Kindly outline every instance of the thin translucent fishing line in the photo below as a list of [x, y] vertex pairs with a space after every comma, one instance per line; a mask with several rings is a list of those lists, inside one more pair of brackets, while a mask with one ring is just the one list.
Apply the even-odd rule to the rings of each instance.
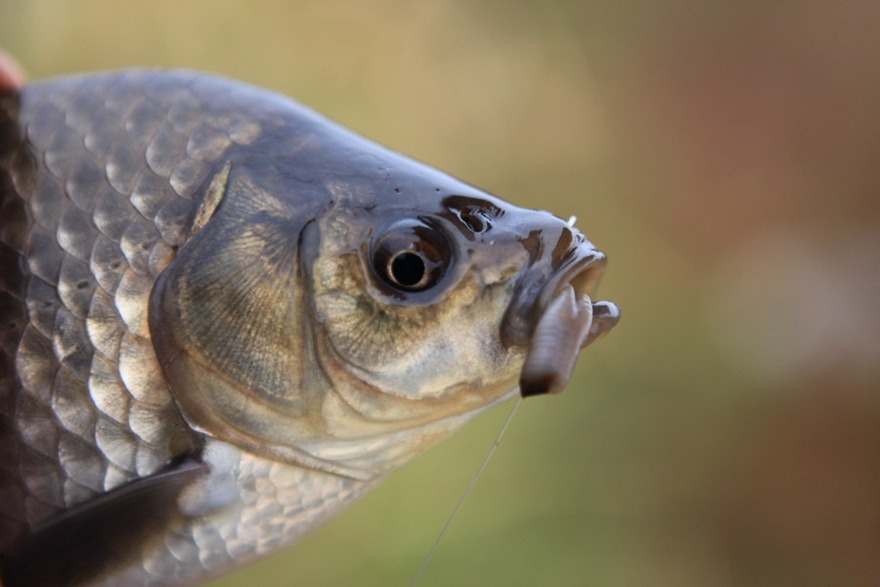
[[421, 564], [416, 575], [410, 585], [410, 587], [416, 587], [422, 578], [431, 559], [466, 499], [473, 489], [478, 479], [482, 474], [500, 443], [518, 408], [522, 401], [522, 396], [519, 396], [499, 431], [498, 435], [483, 460], [481, 464], [472, 477], [464, 492], [451, 512], [444, 525]]

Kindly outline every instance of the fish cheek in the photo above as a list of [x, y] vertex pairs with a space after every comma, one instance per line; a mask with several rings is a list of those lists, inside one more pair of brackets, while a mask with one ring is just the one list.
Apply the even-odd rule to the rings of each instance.
[[[499, 381], [509, 379], [518, 371], [515, 362], [521, 359], [504, 346], [500, 339], [500, 323], [510, 295], [508, 285], [503, 283], [488, 287], [472, 273], [463, 275], [456, 284], [442, 293], [433, 304], [403, 305], [385, 301], [381, 292], [371, 291], [360, 262], [355, 256], [343, 255], [335, 259], [321, 259], [315, 265], [315, 296], [318, 321], [332, 350], [329, 357], [321, 357], [325, 368], [334, 362], [375, 389], [391, 396], [431, 400], [484, 394], [483, 388], [492, 388], [488, 395], [496, 393]], [[382, 413], [363, 408], [375, 417], [383, 417]], [[359, 399], [348, 397], [350, 403], [359, 405]], [[438, 415], [443, 412], [438, 406], [432, 404]]]
[[380, 369], [383, 365], [420, 345], [434, 309], [427, 307], [391, 306], [378, 302], [368, 290], [371, 286], [365, 278], [362, 262], [356, 253], [349, 253], [330, 258], [325, 257], [317, 260], [313, 268], [314, 297], [318, 321], [323, 327], [323, 332], [338, 357], [353, 366], [370, 371]]
[[303, 393], [305, 338], [302, 317], [303, 285], [298, 266], [298, 244], [305, 222], [298, 226], [296, 216], [268, 206], [256, 198], [230, 197], [158, 278], [151, 295], [150, 326], [155, 349], [175, 399], [190, 424], [217, 437], [256, 450], [266, 443], [289, 444], [290, 432], [283, 423], [293, 420], [302, 421], [309, 405]]

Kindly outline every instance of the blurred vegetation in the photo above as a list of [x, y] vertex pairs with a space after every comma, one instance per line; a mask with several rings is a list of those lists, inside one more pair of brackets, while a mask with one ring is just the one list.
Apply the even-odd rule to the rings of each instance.
[[[429, 567], [422, 585], [876, 585], [880, 569], [880, 295], [880, 4], [811, 1], [774, 3], [557, 1], [552, 2], [330, 1], [155, 0], [145, 3], [92, 0], [0, 0], [0, 41], [37, 78], [79, 71], [149, 65], [203, 69], [281, 91], [378, 141], [515, 202], [579, 218], [578, 224], [612, 259], [601, 294], [619, 303], [625, 315], [617, 330], [583, 354], [575, 380], [561, 396], [526, 400], [499, 450]], [[356, 506], [289, 550], [213, 585], [407, 585], [496, 433], [507, 410], [501, 407], [393, 476]]]

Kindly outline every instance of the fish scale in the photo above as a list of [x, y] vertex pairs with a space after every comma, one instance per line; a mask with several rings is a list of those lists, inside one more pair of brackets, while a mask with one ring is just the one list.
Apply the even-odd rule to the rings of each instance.
[[[58, 513], [135, 479], [153, 474], [195, 442], [172, 401], [151, 344], [146, 314], [151, 284], [183, 240], [182, 230], [193, 208], [192, 195], [233, 141], [254, 137], [243, 132], [236, 113], [211, 112], [210, 119], [199, 123], [209, 89], [140, 71], [103, 84], [73, 79], [48, 93], [36, 85], [29, 89], [19, 114], [35, 156], [31, 166], [3, 164], [8, 189], [2, 191], [3, 230], [0, 234], [0, 297], [2, 301], [2, 413], [0, 471], [3, 480], [0, 519], [0, 551], [23, 533]], [[368, 484], [266, 461], [252, 455], [239, 455], [236, 469], [242, 490], [239, 516], [218, 528], [193, 522], [176, 532], [130, 571], [111, 581], [118, 584], [188, 581], [225, 560], [249, 559], [276, 549], [304, 532], [312, 511], [327, 512], [326, 503], [342, 504], [359, 494]], [[269, 539], [260, 535], [258, 520], [273, 527]], [[14, 379], [13, 361], [19, 365], [20, 381]], [[7, 111], [18, 106], [7, 100], [2, 104]], [[231, 137], [221, 129], [235, 127]], [[323, 498], [312, 498], [317, 486]], [[101, 137], [116, 137], [110, 144]]]
[[[39, 495], [25, 494], [24, 499], [42, 501], [42, 508], [26, 507], [42, 514], [20, 521], [32, 528], [48, 514], [69, 507], [160, 467], [172, 457], [169, 444], [154, 441], [163, 434], [131, 434], [119, 429], [120, 423], [130, 430], [150, 428], [130, 425], [141, 420], [152, 420], [151, 428], [183, 427], [166, 389], [147, 398], [136, 386], [126, 385], [123, 366], [130, 355], [151, 355], [144, 311], [137, 312], [138, 305], [144, 307], [153, 279], [144, 260], [150, 251], [131, 244], [130, 234], [154, 231], [153, 220], [144, 217], [133, 207], [115, 209], [113, 230], [98, 232], [107, 222], [96, 210], [103, 210], [102, 203], [125, 201], [102, 174], [104, 166], [85, 148], [84, 139], [90, 134], [89, 113], [104, 110], [115, 115], [115, 125], [124, 126], [126, 113], [112, 110], [112, 105], [131, 107], [132, 103], [100, 98], [103, 88], [97, 87], [68, 104], [62, 100], [64, 93], [30, 94], [21, 118], [28, 142], [33, 146], [39, 179], [37, 190], [15, 190], [17, 194], [32, 217], [24, 269], [28, 286], [23, 300], [28, 309], [30, 325], [24, 330], [17, 362], [30, 364], [30, 355], [44, 356], [39, 372], [24, 380], [16, 393], [31, 400], [30, 409], [14, 412], [11, 434], [32, 428], [37, 417], [42, 436], [57, 438], [57, 445], [38, 448], [26, 442], [19, 467], [26, 487], [36, 478], [52, 477], [51, 483], [64, 488], [63, 494], [48, 502]], [[155, 197], [165, 203], [179, 196], [167, 185]], [[108, 414], [100, 406], [113, 402], [119, 409], [119, 397], [125, 397], [125, 408]], [[102, 365], [100, 381], [90, 379], [93, 364]], [[119, 278], [100, 285], [97, 276], [112, 273]], [[108, 248], [112, 248], [115, 266], [106, 267]], [[145, 83], [133, 80], [129, 96]], [[164, 118], [154, 118], [153, 126], [166, 125]], [[54, 378], [52, 386], [45, 386], [44, 378]], [[121, 92], [127, 87], [121, 82], [114, 87]], [[112, 445], [112, 459], [103, 447]], [[54, 352], [43, 355], [49, 344]], [[109, 389], [114, 399], [103, 396]], [[118, 458], [124, 452], [133, 458]], [[111, 435], [117, 443], [105, 441]], [[21, 177], [15, 185], [29, 180]], [[99, 118], [104, 125], [111, 119]], [[39, 466], [28, 465], [38, 459]], [[142, 388], [150, 382], [138, 382]]]

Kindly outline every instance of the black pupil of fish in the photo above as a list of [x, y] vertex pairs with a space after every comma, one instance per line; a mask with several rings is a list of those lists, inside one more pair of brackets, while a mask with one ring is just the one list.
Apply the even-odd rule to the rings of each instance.
[[425, 260], [419, 255], [411, 251], [403, 251], [394, 256], [390, 265], [391, 276], [394, 281], [401, 286], [406, 287], [414, 287], [420, 284], [425, 276], [426, 270]]

